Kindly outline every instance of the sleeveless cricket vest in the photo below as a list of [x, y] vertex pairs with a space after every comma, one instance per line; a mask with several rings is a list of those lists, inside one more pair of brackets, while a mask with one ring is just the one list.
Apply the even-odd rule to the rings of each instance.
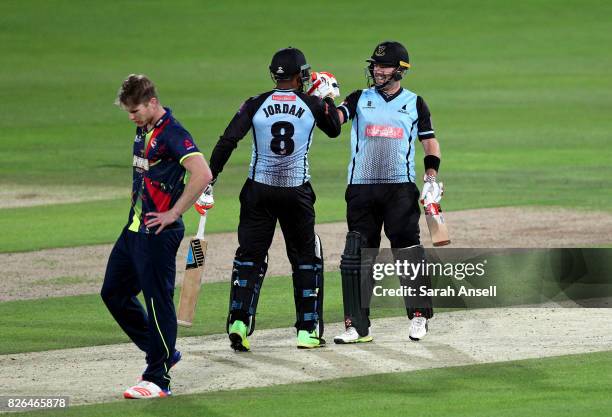
[[372, 87], [363, 91], [358, 101], [355, 116], [352, 122], [351, 137], [351, 158], [348, 168], [348, 184], [370, 184], [414, 182], [415, 178], [414, 158], [415, 148], [418, 132], [417, 95], [410, 91], [405, 89], [396, 97], [388, 102]]
[[293, 91], [275, 90], [266, 99], [255, 112], [252, 119], [253, 147], [248, 177], [257, 182], [273, 186], [290, 187], [300, 186], [310, 179], [308, 157], [308, 152], [312, 141], [315, 124], [315, 117], [307, 104]]

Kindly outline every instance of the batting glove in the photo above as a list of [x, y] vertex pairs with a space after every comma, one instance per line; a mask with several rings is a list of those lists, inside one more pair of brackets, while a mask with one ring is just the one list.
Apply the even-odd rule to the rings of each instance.
[[339, 85], [334, 75], [328, 72], [311, 72], [311, 86], [306, 94], [318, 97], [322, 99], [330, 96], [333, 100], [340, 95]]
[[200, 196], [194, 205], [197, 211], [202, 215], [206, 214], [206, 211], [212, 209], [214, 206], [213, 189], [213, 185], [208, 185], [204, 191]]
[[421, 194], [420, 199], [421, 203], [426, 206], [433, 203], [438, 204], [442, 198], [444, 190], [442, 182], [437, 183], [435, 176], [425, 175], [424, 178], [424, 183]]

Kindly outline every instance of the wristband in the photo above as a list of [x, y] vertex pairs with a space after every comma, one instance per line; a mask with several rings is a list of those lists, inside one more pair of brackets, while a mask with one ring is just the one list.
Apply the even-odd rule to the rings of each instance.
[[441, 162], [440, 158], [434, 155], [426, 155], [424, 159], [424, 162], [425, 170], [432, 169], [436, 170], [437, 173], [439, 170], [440, 162]]

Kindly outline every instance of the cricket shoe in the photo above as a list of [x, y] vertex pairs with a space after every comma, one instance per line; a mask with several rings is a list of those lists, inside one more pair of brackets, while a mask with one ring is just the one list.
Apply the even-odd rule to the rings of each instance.
[[364, 336], [360, 336], [358, 332], [354, 326], [348, 326], [343, 333], [333, 338], [336, 344], [344, 344], [361, 343], [372, 342], [373, 338], [370, 333], [370, 328], [368, 328], [368, 333]]
[[306, 330], [299, 330], [297, 337], [297, 349], [311, 349], [323, 347], [326, 343], [324, 339], [319, 337], [317, 329], [310, 332]]
[[[174, 367], [182, 358], [182, 355], [180, 351], [176, 350], [175, 350], [173, 354], [168, 363], [168, 371]], [[137, 379], [136, 383], [137, 382], [139, 382], [143, 381], [143, 378], [141, 374]], [[143, 373], [144, 374], [148, 366], [145, 366]]]
[[154, 383], [149, 381], [141, 381], [136, 385], [127, 389], [123, 395], [125, 399], [147, 399], [168, 397], [168, 396], [172, 395], [170, 389], [163, 389]]
[[250, 344], [247, 338], [247, 327], [244, 322], [239, 320], [235, 320], [230, 326], [229, 331], [229, 338], [231, 342], [231, 347], [236, 351], [246, 352], [250, 350]]
[[409, 332], [409, 338], [414, 341], [418, 341], [425, 336], [428, 330], [428, 319], [420, 315], [415, 315], [411, 321], [411, 324]]

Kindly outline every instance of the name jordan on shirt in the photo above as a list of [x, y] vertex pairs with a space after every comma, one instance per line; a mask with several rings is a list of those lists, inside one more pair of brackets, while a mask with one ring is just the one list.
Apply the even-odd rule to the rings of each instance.
[[283, 104], [271, 104], [266, 107], [262, 107], [263, 111], [267, 118], [273, 115], [282, 113], [292, 115], [298, 117], [296, 118], [301, 118], [305, 111], [304, 109], [295, 105]]

